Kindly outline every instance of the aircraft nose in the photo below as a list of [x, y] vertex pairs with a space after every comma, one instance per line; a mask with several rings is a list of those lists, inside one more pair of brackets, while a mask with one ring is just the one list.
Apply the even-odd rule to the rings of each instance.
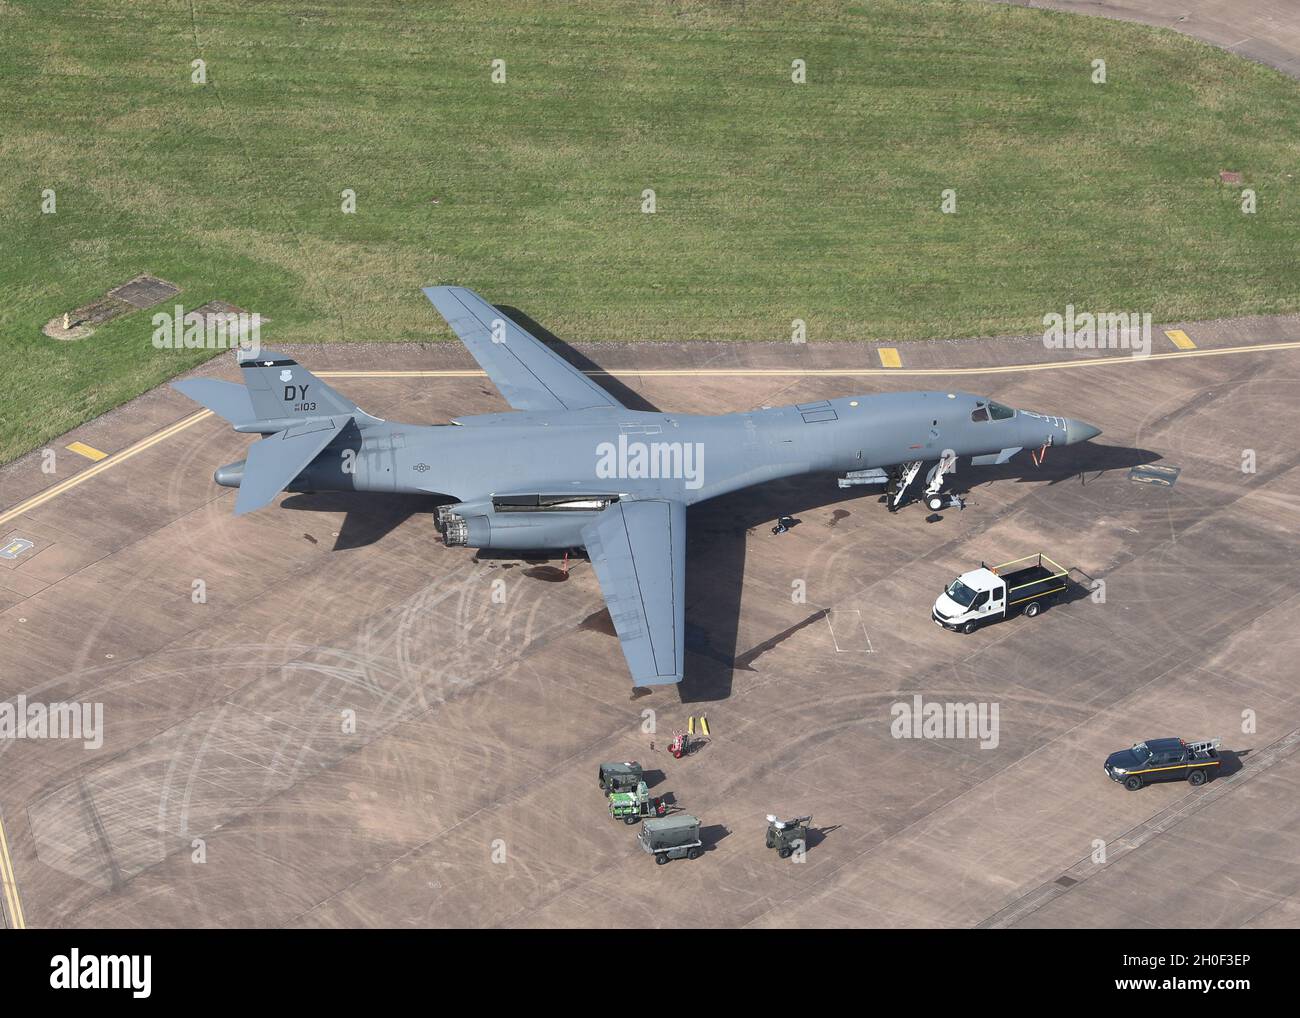
[[1065, 423], [1066, 444], [1073, 444], [1087, 441], [1102, 434], [1101, 429], [1081, 421], [1068, 418]]

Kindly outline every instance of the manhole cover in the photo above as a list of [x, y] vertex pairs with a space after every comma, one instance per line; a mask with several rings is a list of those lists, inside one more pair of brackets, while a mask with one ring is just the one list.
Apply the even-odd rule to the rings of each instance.
[[160, 279], [144, 274], [109, 291], [110, 296], [126, 302], [138, 309], [150, 308], [173, 297], [181, 292], [179, 287]]

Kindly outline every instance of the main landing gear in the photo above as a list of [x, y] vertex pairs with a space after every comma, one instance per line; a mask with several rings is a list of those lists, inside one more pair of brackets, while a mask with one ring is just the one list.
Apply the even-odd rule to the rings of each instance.
[[[966, 503], [957, 496], [942, 493], [945, 476], [955, 470], [957, 456], [946, 452], [930, 469], [926, 476], [926, 486], [921, 496], [928, 509], [934, 512], [947, 508], [964, 509]], [[890, 512], [897, 512], [906, 501], [908, 490], [918, 476], [925, 461], [908, 461], [891, 470], [885, 493], [886, 505]]]

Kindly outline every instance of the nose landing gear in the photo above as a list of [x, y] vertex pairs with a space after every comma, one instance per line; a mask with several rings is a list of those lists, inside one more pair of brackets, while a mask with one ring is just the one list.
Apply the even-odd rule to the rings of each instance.
[[[926, 476], [927, 483], [921, 497], [932, 513], [947, 508], [964, 508], [964, 503], [960, 498], [942, 493], [945, 476], [955, 471], [957, 458], [954, 453], [947, 452], [932, 466]], [[924, 462], [918, 460], [905, 463], [891, 471], [889, 484], [886, 489], [886, 500], [889, 511], [896, 512], [904, 503], [909, 486], [915, 481]]]

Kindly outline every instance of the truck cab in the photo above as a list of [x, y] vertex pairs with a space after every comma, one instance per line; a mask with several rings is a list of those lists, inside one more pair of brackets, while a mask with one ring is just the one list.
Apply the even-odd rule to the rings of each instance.
[[1006, 601], [1006, 583], [986, 566], [962, 574], [952, 581], [939, 596], [932, 610], [932, 618], [943, 627], [970, 633], [981, 623], [1004, 613]]

